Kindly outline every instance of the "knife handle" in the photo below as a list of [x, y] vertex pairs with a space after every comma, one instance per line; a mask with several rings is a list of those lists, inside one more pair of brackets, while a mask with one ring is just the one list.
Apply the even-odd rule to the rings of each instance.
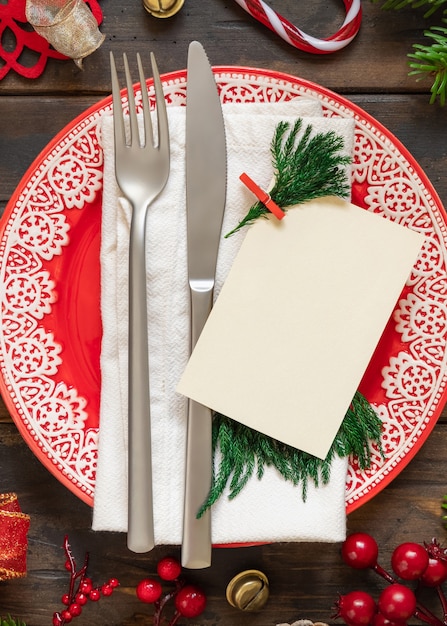
[[209, 509], [197, 520], [197, 513], [207, 498], [211, 486], [212, 468], [212, 457], [211, 436], [212, 418], [210, 409], [192, 400], [189, 399], [188, 408], [187, 449], [186, 466], [186, 477], [184, 511], [184, 520], [182, 544], [182, 566], [191, 569], [205, 568], [211, 566], [211, 517]]
[[151, 434], [149, 370], [147, 312], [145, 253], [145, 237], [146, 207], [134, 207], [131, 223], [129, 249], [129, 348], [128, 399], [128, 521], [127, 547], [133, 552], [142, 553], [150, 551], [154, 546], [154, 531], [152, 485]]
[[[205, 568], [211, 566], [211, 514], [209, 509], [197, 520], [197, 514], [200, 508], [206, 500], [210, 490], [212, 479], [212, 414], [210, 409], [192, 400], [188, 400], [188, 407], [185, 482], [182, 548], [181, 558], [183, 567], [191, 569]], [[193, 349], [199, 337], [211, 309], [213, 296], [213, 284], [211, 288], [203, 291], [198, 289], [191, 288], [191, 341]]]

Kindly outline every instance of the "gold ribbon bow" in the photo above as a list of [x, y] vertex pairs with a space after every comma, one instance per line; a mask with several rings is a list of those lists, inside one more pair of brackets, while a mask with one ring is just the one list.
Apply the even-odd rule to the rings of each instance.
[[84, 0], [26, 0], [26, 15], [27, 19], [37, 33], [46, 39], [57, 51], [66, 56], [72, 58], [77, 66], [82, 68], [82, 60], [96, 50], [104, 41], [105, 37], [99, 30], [97, 21]]

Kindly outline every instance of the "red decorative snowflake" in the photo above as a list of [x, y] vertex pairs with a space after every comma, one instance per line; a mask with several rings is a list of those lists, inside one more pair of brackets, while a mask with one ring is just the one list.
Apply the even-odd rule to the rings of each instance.
[[[66, 57], [52, 48], [50, 44], [31, 27], [27, 21], [25, 13], [25, 0], [7, 0], [6, 4], [0, 3], [0, 81], [11, 70], [27, 78], [36, 78], [42, 73], [49, 58], [66, 59]], [[96, 0], [86, 0], [86, 1], [99, 25], [102, 20], [102, 12]]]

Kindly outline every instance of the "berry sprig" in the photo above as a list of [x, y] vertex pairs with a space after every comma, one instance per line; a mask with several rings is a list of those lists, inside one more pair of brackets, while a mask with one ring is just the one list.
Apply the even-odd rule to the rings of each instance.
[[153, 626], [160, 626], [163, 622], [163, 611], [170, 600], [174, 600], [175, 611], [168, 623], [167, 621], [168, 626], [175, 626], [181, 617], [190, 618], [196, 617], [204, 611], [206, 606], [206, 597], [203, 591], [194, 585], [188, 584], [181, 578], [181, 573], [182, 569], [180, 563], [175, 558], [168, 556], [161, 559], [157, 565], [157, 574], [162, 581], [174, 583], [174, 588], [163, 595], [163, 587], [159, 580], [152, 578], [146, 578], [140, 581], [136, 589], [136, 594], [139, 600], [145, 603], [153, 604], [155, 610], [153, 620]]
[[119, 584], [118, 579], [112, 578], [106, 583], [99, 587], [94, 587], [92, 579], [87, 576], [87, 570], [89, 558], [89, 553], [85, 554], [83, 565], [78, 571], [77, 566], [70, 547], [68, 536], [65, 536], [63, 545], [66, 559], [65, 563], [65, 567], [70, 573], [69, 589], [67, 593], [63, 595], [61, 599], [62, 603], [66, 608], [59, 612], [54, 613], [52, 622], [53, 626], [62, 626], [71, 622], [73, 618], [78, 617], [89, 600], [94, 602], [99, 601], [102, 596], [107, 597], [111, 595], [113, 591]]
[[[413, 616], [430, 626], [447, 626], [447, 600], [442, 587], [447, 578], [447, 550], [442, 548], [436, 538], [423, 545], [412, 542], [406, 542], [399, 545], [394, 549], [391, 559], [392, 574], [378, 563], [378, 544], [370, 534], [358, 532], [351, 535], [343, 542], [341, 552], [344, 563], [355, 569], [371, 569], [388, 583], [379, 596], [377, 603], [369, 593], [362, 591], [353, 591], [345, 595], [340, 595], [335, 605], [336, 613], [333, 617], [340, 617], [350, 626], [405, 626], [408, 620]], [[436, 616], [418, 600], [418, 591], [424, 587], [434, 588], [440, 601], [442, 612], [442, 619]], [[405, 585], [412, 580], [415, 584], [414, 589]]]

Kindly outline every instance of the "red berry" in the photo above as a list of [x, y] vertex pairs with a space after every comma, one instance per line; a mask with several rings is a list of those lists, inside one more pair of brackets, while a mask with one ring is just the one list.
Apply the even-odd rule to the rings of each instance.
[[91, 590], [88, 595], [89, 599], [96, 602], [96, 601], [100, 600], [101, 594], [100, 595], [100, 590], [95, 588], [96, 589], [91, 589]]
[[390, 620], [381, 613], [377, 612], [374, 616], [372, 622], [372, 626], [406, 626], [406, 622], [404, 621], [394, 621]]
[[76, 603], [72, 603], [69, 607], [68, 609], [71, 615], [74, 617], [79, 616], [82, 612], [82, 606]]
[[160, 583], [154, 579], [147, 578], [140, 581], [136, 589], [136, 594], [139, 600], [146, 603], [153, 603], [157, 601], [160, 597], [162, 592], [162, 588]]
[[427, 568], [429, 561], [428, 553], [424, 547], [416, 543], [406, 542], [396, 547], [392, 554], [391, 563], [394, 572], [401, 578], [405, 580], [415, 580], [419, 578]]
[[55, 612], [57, 613], [54, 613], [52, 621], [52, 626], [61, 626], [62, 622], [62, 619], [59, 613]]
[[368, 626], [371, 622], [376, 610], [376, 603], [370, 594], [362, 591], [353, 591], [343, 596], [339, 596], [338, 602], [336, 603], [337, 617], [341, 617], [347, 624], [358, 626]]
[[88, 600], [87, 594], [80, 592], [78, 593], [77, 593], [75, 597], [76, 603], [82, 606], [86, 604]]
[[72, 565], [70, 561], [71, 560], [66, 560], [64, 566], [67, 571], [71, 571], [72, 567]]
[[414, 592], [404, 585], [397, 583], [392, 583], [381, 592], [378, 602], [379, 611], [390, 620], [395, 621], [405, 621], [413, 615], [416, 609], [416, 598]]
[[421, 583], [428, 587], [435, 587], [440, 585], [447, 580], [447, 564], [442, 560], [435, 558], [430, 557], [428, 561], [427, 567], [420, 578]]
[[62, 603], [63, 604], [67, 606], [69, 605], [71, 600], [69, 594], [64, 594], [61, 599]]
[[109, 578], [108, 585], [111, 586], [113, 588], [115, 588], [119, 586], [119, 581], [115, 578], [111, 578], [110, 580]]
[[204, 611], [206, 606], [206, 596], [200, 589], [192, 585], [186, 585], [180, 590], [175, 598], [175, 605], [178, 612], [183, 616], [187, 618], [191, 618], [196, 617]]
[[177, 579], [181, 573], [181, 566], [178, 560], [172, 557], [165, 557], [158, 562], [157, 568], [157, 572], [160, 578], [167, 581], [173, 581]]
[[373, 537], [366, 533], [357, 532], [348, 536], [342, 545], [342, 557], [346, 564], [356, 569], [364, 569], [376, 566], [378, 554], [378, 547], [377, 543]]
[[61, 617], [63, 622], [67, 623], [71, 622], [73, 617], [69, 611], [67, 610], [63, 610], [61, 613]]
[[113, 588], [112, 586], [108, 584], [104, 584], [101, 588], [101, 592], [103, 596], [110, 596], [113, 592]]
[[81, 582], [79, 587], [79, 591], [80, 591], [87, 594], [92, 590], [93, 584], [91, 579], [89, 578], [84, 578]]

